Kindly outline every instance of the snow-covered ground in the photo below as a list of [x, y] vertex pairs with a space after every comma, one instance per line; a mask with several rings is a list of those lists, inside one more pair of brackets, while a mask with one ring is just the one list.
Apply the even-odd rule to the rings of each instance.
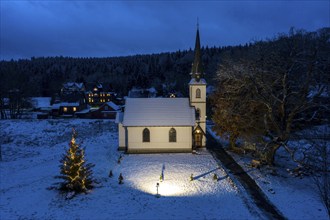
[[[252, 158], [249, 158], [248, 155], [242, 157], [230, 152], [228, 152], [257, 183], [258, 185], [267, 196], [270, 201], [274, 204], [283, 215], [289, 219], [329, 219], [327, 212], [318, 195], [317, 190], [312, 178], [307, 176], [302, 178], [298, 177], [294, 177], [288, 173], [286, 169], [294, 167], [289, 157], [284, 151], [280, 151], [276, 159], [277, 166], [273, 169], [262, 168], [262, 169], [253, 168], [250, 166]], [[211, 130], [211, 126], [208, 126], [208, 131], [221, 142], [224, 146], [228, 146], [228, 142], [220, 138]], [[298, 141], [297, 144], [301, 142]]]
[[[0, 122], [0, 129], [2, 141], [2, 160], [0, 164], [0, 219], [188, 219], [254, 219], [259, 217], [252, 215], [247, 207], [252, 204], [245, 204], [247, 200], [210, 154], [205, 150], [196, 155], [192, 154], [158, 154], [136, 155], [124, 155], [120, 164], [116, 163], [121, 153], [117, 151], [117, 128], [113, 121], [107, 120], [84, 120], [71, 119], [67, 120], [5, 120]], [[94, 177], [101, 183], [87, 195], [79, 195], [70, 200], [66, 200], [64, 195], [55, 190], [49, 190], [51, 186], [59, 180], [54, 178], [59, 172], [59, 161], [70, 140], [72, 126], [78, 133], [77, 142], [86, 148], [86, 160], [95, 164], [94, 171]], [[118, 185], [118, 177], [121, 172], [125, 180], [123, 185]], [[161, 198], [155, 198], [157, 181], [160, 183], [159, 190]], [[114, 177], [108, 178], [108, 172], [113, 169]], [[219, 178], [219, 182], [212, 179], [214, 172]], [[164, 182], [159, 181], [162, 170], [164, 174]], [[195, 181], [190, 181], [191, 173], [195, 176]]]

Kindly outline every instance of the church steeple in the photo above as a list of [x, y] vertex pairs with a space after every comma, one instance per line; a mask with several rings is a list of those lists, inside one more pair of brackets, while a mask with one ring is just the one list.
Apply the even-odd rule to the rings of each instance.
[[199, 29], [199, 24], [197, 20], [197, 29], [195, 46], [194, 53], [194, 61], [192, 65], [192, 67], [191, 74], [192, 78], [196, 79], [196, 81], [198, 81], [202, 78], [204, 77], [202, 61], [201, 56], [200, 42]]

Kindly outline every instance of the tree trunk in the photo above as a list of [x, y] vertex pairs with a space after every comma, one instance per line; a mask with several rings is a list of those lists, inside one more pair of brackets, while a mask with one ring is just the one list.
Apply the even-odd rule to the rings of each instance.
[[270, 146], [268, 151], [266, 153], [266, 158], [265, 158], [268, 165], [272, 166], [274, 165], [276, 152], [280, 146], [277, 144], [273, 144], [275, 145]]
[[229, 149], [231, 150], [235, 149], [236, 145], [236, 143], [237, 137], [233, 135], [230, 135], [229, 142]]

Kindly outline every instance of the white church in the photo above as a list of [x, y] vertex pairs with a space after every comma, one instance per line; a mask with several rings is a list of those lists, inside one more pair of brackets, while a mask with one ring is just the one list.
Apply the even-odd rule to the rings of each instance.
[[119, 150], [129, 153], [141, 153], [184, 152], [192, 152], [193, 149], [205, 147], [206, 143], [206, 82], [204, 78], [203, 68], [201, 60], [199, 29], [197, 28], [194, 59], [191, 72], [191, 79], [189, 83], [189, 98], [126, 98], [125, 111], [117, 114], [116, 122], [118, 123], [119, 139]]

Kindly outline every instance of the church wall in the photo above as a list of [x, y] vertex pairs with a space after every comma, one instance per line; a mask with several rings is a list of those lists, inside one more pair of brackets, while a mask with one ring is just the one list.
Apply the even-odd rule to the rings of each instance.
[[[190, 87], [190, 101], [193, 102], [204, 102], [205, 104], [206, 96], [206, 84], [191, 84]], [[200, 98], [196, 98], [196, 90], [199, 88], [201, 92], [201, 94]]]
[[118, 145], [118, 149], [121, 150], [125, 150], [126, 148], [125, 137], [126, 133], [125, 135], [125, 129], [122, 124], [123, 123], [118, 123], [118, 128], [119, 134], [118, 143], [119, 141]]
[[[127, 127], [128, 145], [127, 152], [132, 153], [157, 152], [192, 152], [192, 127], [175, 127], [177, 135], [176, 138], [177, 142], [169, 142], [169, 130], [173, 127]], [[142, 134], [144, 128], [148, 128], [150, 131], [150, 142], [142, 142]]]
[[[200, 126], [206, 134], [206, 84], [190, 84], [189, 91], [190, 89], [190, 105], [195, 107], [196, 111], [198, 108], [200, 111], [200, 121], [199, 119], [200, 125], [199, 123]], [[199, 89], [200, 89], [201, 94], [200, 98], [196, 98], [196, 90]], [[206, 137], [203, 137], [202, 145], [205, 146], [206, 146]], [[197, 126], [197, 122], [196, 124], [195, 128]]]

